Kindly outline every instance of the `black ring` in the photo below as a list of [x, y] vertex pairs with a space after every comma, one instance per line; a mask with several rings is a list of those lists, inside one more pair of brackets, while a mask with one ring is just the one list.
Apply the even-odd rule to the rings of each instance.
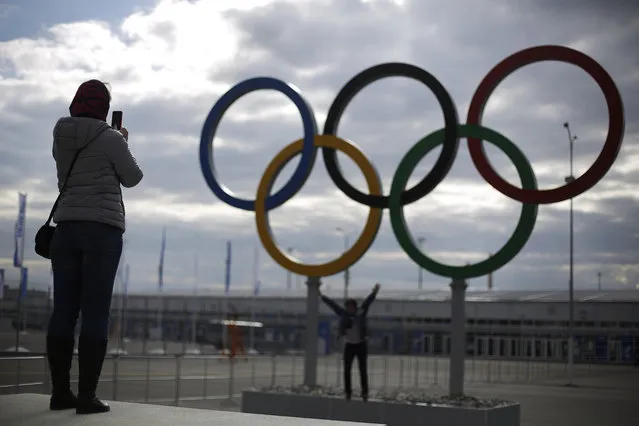
[[[428, 87], [434, 94], [442, 108], [444, 119], [444, 138], [441, 153], [433, 168], [422, 181], [413, 187], [403, 192], [401, 196], [401, 205], [406, 205], [416, 201], [433, 191], [446, 176], [452, 166], [459, 147], [458, 126], [458, 116], [456, 107], [450, 95], [443, 85], [431, 74], [421, 68], [405, 63], [385, 63], [368, 68], [351, 79], [339, 92], [329, 109], [324, 128], [324, 134], [331, 135], [336, 135], [339, 122], [345, 109], [354, 96], [371, 83], [389, 77], [406, 77], [419, 81]], [[329, 175], [337, 187], [347, 195], [350, 199], [373, 208], [389, 208], [389, 196], [375, 196], [361, 192], [350, 184], [345, 178], [339, 165], [335, 148], [323, 148], [322, 149], [324, 162]]]

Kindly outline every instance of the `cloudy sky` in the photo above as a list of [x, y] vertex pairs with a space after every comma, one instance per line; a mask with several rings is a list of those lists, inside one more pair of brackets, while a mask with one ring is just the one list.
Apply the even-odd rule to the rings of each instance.
[[[255, 76], [273, 76], [298, 86], [313, 108], [321, 130], [330, 103], [345, 82], [368, 66], [391, 61], [407, 62], [428, 70], [442, 82], [455, 101], [462, 123], [475, 87], [496, 63], [518, 50], [543, 43], [574, 47], [597, 60], [613, 77], [623, 97], [626, 114], [625, 139], [615, 165], [596, 187], [575, 199], [575, 286], [582, 289], [596, 288], [599, 271], [605, 288], [634, 288], [639, 282], [639, 118], [639, 56], [635, 47], [639, 34], [639, 15], [635, 1], [543, 0], [368, 0], [193, 0], [189, 1], [117, 0], [102, 3], [73, 0], [6, 0], [0, 7], [0, 263], [12, 283], [19, 275], [11, 263], [19, 191], [28, 193], [26, 258], [33, 287], [47, 287], [49, 265], [34, 254], [32, 240], [56, 196], [51, 130], [57, 119], [64, 115], [79, 83], [96, 77], [113, 85], [113, 109], [123, 110], [131, 147], [146, 175], [139, 187], [124, 190], [128, 224], [125, 258], [131, 269], [131, 292], [155, 291], [162, 226], [167, 226], [166, 291], [191, 291], [196, 281], [202, 290], [222, 290], [226, 240], [233, 240], [232, 292], [250, 289], [254, 248], [259, 246], [253, 214], [227, 206], [214, 196], [203, 179], [198, 160], [199, 135], [205, 118], [215, 101], [236, 82]], [[561, 186], [569, 165], [568, 137], [562, 124], [567, 120], [578, 137], [575, 147], [575, 175], [581, 175], [590, 167], [603, 146], [608, 123], [605, 100], [594, 81], [579, 68], [551, 61], [524, 67], [501, 83], [488, 103], [483, 123], [512, 139], [531, 160], [541, 189]], [[404, 210], [413, 236], [427, 238], [423, 248], [433, 259], [456, 265], [477, 261], [498, 250], [514, 231], [521, 205], [491, 188], [476, 172], [463, 139], [453, 169], [434, 192]], [[398, 162], [419, 138], [444, 126], [442, 112], [433, 94], [416, 82], [393, 77], [365, 88], [347, 108], [338, 134], [356, 143], [378, 168], [386, 194]], [[281, 94], [257, 91], [231, 106], [221, 125], [214, 146], [220, 180], [237, 195], [253, 199], [261, 175], [271, 158], [283, 147], [302, 136], [301, 120], [292, 104]], [[292, 247], [297, 258], [316, 264], [337, 256], [344, 248], [344, 230], [351, 243], [359, 234], [368, 210], [342, 194], [331, 182], [319, 155], [310, 178], [295, 198], [269, 214], [280, 247]], [[517, 257], [494, 275], [495, 286], [501, 289], [566, 289], [568, 281], [569, 202], [541, 206], [534, 234]], [[353, 289], [366, 289], [378, 280], [387, 288], [416, 289], [418, 269], [397, 244], [386, 210], [380, 232], [368, 254], [350, 270]], [[260, 279], [264, 289], [285, 290], [287, 273], [260, 249]], [[486, 143], [486, 150], [497, 171], [514, 185], [520, 185], [513, 165], [495, 148]], [[343, 154], [339, 156], [347, 177], [358, 189], [367, 190], [360, 172]], [[428, 172], [438, 155], [437, 149], [420, 162], [410, 181], [414, 183]], [[424, 272], [424, 288], [440, 289], [448, 279]], [[275, 183], [277, 189], [289, 178], [296, 163], [292, 160]], [[323, 280], [335, 291], [342, 287], [342, 274]], [[484, 288], [486, 278], [475, 278], [470, 286]], [[197, 281], [193, 269], [198, 256]]]

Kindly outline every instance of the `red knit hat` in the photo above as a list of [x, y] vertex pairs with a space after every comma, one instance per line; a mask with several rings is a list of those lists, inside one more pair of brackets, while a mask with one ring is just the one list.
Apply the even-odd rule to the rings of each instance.
[[108, 89], [105, 84], [98, 80], [91, 80], [82, 83], [79, 87], [69, 108], [71, 117], [88, 117], [106, 121], [110, 105], [111, 96]]

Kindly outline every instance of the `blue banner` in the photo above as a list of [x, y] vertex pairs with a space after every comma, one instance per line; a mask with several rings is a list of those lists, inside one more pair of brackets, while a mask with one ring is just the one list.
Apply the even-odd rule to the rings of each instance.
[[20, 287], [19, 291], [18, 300], [20, 300], [25, 296], [26, 296], [28, 284], [28, 268], [21, 268]]
[[26, 210], [26, 199], [27, 195], [20, 193], [19, 196], [19, 208], [18, 217], [15, 226], [15, 244], [13, 262], [13, 267], [22, 267], [24, 258], [24, 246], [25, 232]]
[[323, 339], [325, 343], [324, 348], [324, 354], [327, 355], [330, 353], [330, 325], [329, 321], [322, 321], [319, 323], [318, 336], [322, 339]]
[[594, 336], [586, 336], [584, 342], [584, 346], [583, 351], [585, 356], [592, 358], [596, 356], [595, 347], [595, 340]]
[[595, 357], [599, 360], [608, 360], [608, 336], [597, 336], [595, 343]]

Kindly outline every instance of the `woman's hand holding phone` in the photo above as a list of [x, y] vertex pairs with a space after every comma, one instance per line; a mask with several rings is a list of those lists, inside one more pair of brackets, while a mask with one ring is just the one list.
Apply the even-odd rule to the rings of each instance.
[[128, 140], [128, 130], [124, 127], [122, 125], [123, 112], [121, 111], [113, 111], [112, 114], [112, 119], [111, 126], [122, 134], [127, 142]]

